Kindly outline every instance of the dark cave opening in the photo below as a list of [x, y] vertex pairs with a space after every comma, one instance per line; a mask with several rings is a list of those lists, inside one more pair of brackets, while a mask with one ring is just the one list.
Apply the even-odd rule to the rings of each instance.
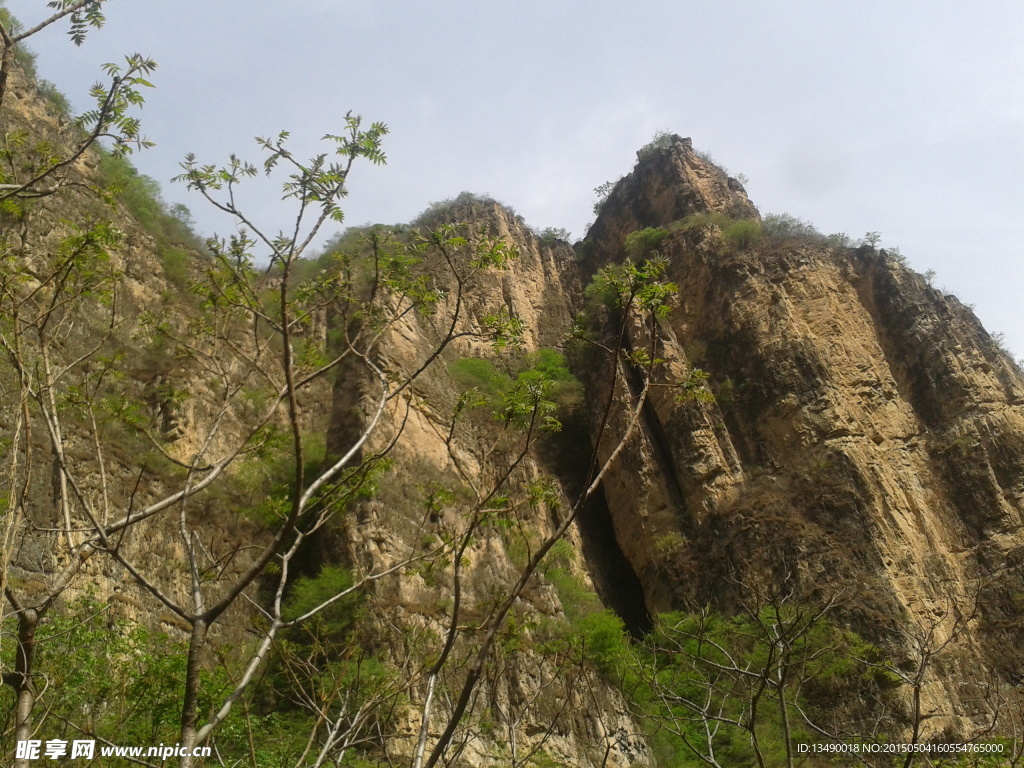
[[[599, 487], [580, 511], [575, 522], [581, 536], [583, 554], [587, 568], [599, 597], [604, 605], [619, 616], [632, 637], [639, 638], [647, 634], [653, 627], [653, 622], [647, 610], [644, 591], [638, 576], [620, 547], [615, 534], [614, 526], [603, 488]], [[553, 434], [541, 452], [542, 459], [559, 479], [568, 496], [576, 499], [583, 492], [592, 452], [588, 423], [584, 415], [578, 412], [563, 418], [563, 431]]]
[[612, 520], [603, 489], [599, 488], [591, 498], [576, 520], [582, 539], [584, 556], [590, 573], [602, 602], [620, 617], [632, 637], [639, 638], [651, 631], [653, 622], [647, 610], [643, 588], [632, 566], [622, 551], [617, 541]]

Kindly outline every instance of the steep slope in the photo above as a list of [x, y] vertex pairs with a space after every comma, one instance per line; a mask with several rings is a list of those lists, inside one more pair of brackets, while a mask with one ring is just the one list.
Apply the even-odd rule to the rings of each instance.
[[[447, 568], [431, 573], [413, 565], [375, 586], [372, 603], [378, 636], [392, 647], [402, 636], [433, 636], [421, 652], [428, 661], [439, 658], [454, 615], [461, 630], [454, 639], [452, 660], [438, 678], [447, 690], [458, 692], [493, 607], [515, 586], [531, 550], [552, 533], [581, 490], [587, 439], [583, 419], [564, 411], [564, 434], [548, 435], [531, 443], [514, 423], [494, 419], [500, 408], [483, 377], [477, 382], [487, 396], [473, 408], [463, 410], [458, 371], [468, 362], [496, 377], [516, 376], [544, 349], [554, 353], [565, 345], [581, 289], [576, 257], [567, 243], [539, 238], [518, 216], [492, 200], [464, 195], [449, 208], [434, 213], [423, 229], [458, 222], [457, 232], [472, 244], [497, 237], [519, 254], [503, 269], [471, 272], [462, 295], [443, 262], [425, 264], [446, 296], [434, 316], [407, 316], [380, 340], [381, 361], [395, 380], [403, 380], [429, 361], [454, 320], [455, 338], [440, 359], [413, 382], [407, 399], [393, 401], [382, 425], [367, 442], [366, 457], [386, 452], [392, 467], [381, 477], [379, 491], [320, 546], [319, 559], [344, 561], [363, 573], [383, 569], [424, 540], [468, 541], [458, 574]], [[569, 767], [648, 765], [648, 747], [619, 690], [588, 662], [563, 657], [557, 637], [569, 631], [565, 614], [595, 608], [577, 604], [595, 584], [606, 595], [608, 559], [625, 564], [612, 541], [589, 541], [571, 529], [551, 567], [536, 575], [516, 603], [459, 731], [462, 759], [473, 766], [544, 758]], [[340, 450], [365, 423], [373, 398], [365, 369], [355, 365], [336, 381], [328, 450]], [[425, 681], [414, 687], [388, 751], [392, 759], [412, 763], [427, 694]], [[499, 311], [524, 323], [522, 337], [514, 349], [496, 349], [488, 340], [485, 317]], [[436, 739], [451, 715], [452, 702], [436, 703], [429, 736]], [[479, 504], [493, 498], [495, 510], [481, 515]], [[543, 483], [548, 490], [530, 497]]]
[[[994, 682], [1007, 688], [1024, 679], [1024, 653], [1017, 642], [1024, 593], [1024, 378], [966, 306], [935, 289], [894, 257], [871, 247], [849, 248], [818, 236], [727, 235], [734, 221], [759, 222], [742, 185], [695, 152], [687, 138], [643, 149], [635, 170], [614, 187], [587, 237], [577, 248], [538, 236], [515, 214], [488, 199], [466, 197], [423, 223], [425, 228], [459, 222], [465, 282], [434, 252], [415, 268], [439, 292], [434, 313], [407, 312], [372, 345], [304, 392], [302, 426], [336, 458], [358, 439], [375, 413], [376, 381], [361, 360], [370, 357], [401, 387], [362, 448], [362, 458], [381, 456], [375, 489], [337, 517], [293, 563], [300, 578], [340, 563], [357, 574], [379, 573], [406, 558], [351, 614], [365, 623], [364, 648], [346, 647], [342, 662], [364, 653], [406, 676], [389, 710], [375, 721], [372, 755], [405, 764], [414, 762], [435, 659], [451, 658], [441, 665], [427, 741], [437, 740], [503, 596], [513, 590], [537, 545], [556, 530], [592, 478], [591, 451], [611, 465], [598, 491], [584, 504], [575, 524], [523, 588], [488, 655], [451, 753], [453, 763], [625, 767], [655, 763], [650, 743], [598, 653], [579, 647], [593, 628], [617, 630], [593, 594], [620, 617], [634, 638], [643, 637], [659, 613], [711, 605], [727, 614], [781, 590], [809, 602], [837, 601], [836, 618], [883, 648], [900, 669], [921, 670], [923, 710], [917, 719], [929, 733], [964, 738], [992, 723]], [[58, 253], [72, 220], [89, 221], [103, 213], [124, 233], [111, 253], [117, 332], [106, 333], [101, 301], [67, 324], [67, 360], [81, 362], [93, 336], [127, 362], [114, 393], [156, 425], [168, 465], [203, 448], [209, 426], [224, 416], [224, 428], [210, 431], [208, 448], [214, 455], [245, 443], [249, 402], [243, 395], [220, 413], [210, 374], [222, 362], [170, 353], [134, 322], [148, 308], [185, 336], [196, 307], [169, 275], [160, 244], [122, 208], [106, 209], [81, 189], [96, 182], [97, 157], [86, 154], [70, 174], [67, 194], [35, 202], [30, 216], [0, 218], [5, 258], [32, 266], [32, 259]], [[677, 289], [655, 331], [667, 381], [684, 382], [695, 367], [707, 370], [715, 402], [678, 399], [672, 387], [652, 388], [635, 432], [612, 461], [643, 386], [640, 371], [572, 347], [573, 325], [582, 313], [595, 330], [609, 330], [614, 307], [602, 306], [587, 282], [607, 267], [626, 262], [626, 238], [644, 228], [663, 228], [657, 248]], [[151, 470], [146, 440], [124, 438], [113, 415], [101, 429], [71, 418], [65, 442], [90, 498], [108, 497], [124, 508], [167, 493], [183, 481], [181, 467]], [[210, 572], [227, 581], [247, 568], [247, 551], [271, 538], [274, 524], [259, 516], [262, 489], [274, 485], [262, 444], [211, 498], [199, 497], [194, 534], [214, 553]], [[59, 499], [59, 473], [36, 475], [8, 573], [29, 598], [48, 589], [60, 563], [61, 504], [70, 522], [89, 531], [81, 512]], [[86, 593], [117, 606], [109, 615], [168, 630], [176, 642], [190, 629], [111, 560], [94, 558], [61, 597], [67, 603]], [[157, 519], [116, 543], [126, 560], [151, 566], [155, 581], [184, 600], [190, 591], [176, 517]], [[515, 383], [560, 368], [562, 351], [585, 390], [565, 376], [556, 414], [563, 431], [539, 438], [507, 397]], [[72, 129], [39, 105], [29, 83], [14, 83], [4, 126], [66, 143]], [[472, 267], [472, 247], [501, 240], [519, 253], [499, 270]], [[249, 642], [256, 623], [248, 608], [235, 607], [217, 642]], [[307, 333], [328, 347], [346, 328], [337, 314], [314, 312]], [[652, 344], [651, 333], [635, 316], [625, 317], [627, 347]], [[496, 321], [521, 326], [520, 342], [500, 349], [492, 344]], [[8, 396], [0, 408], [0, 429], [18, 424], [20, 403]], [[249, 340], [221, 337], [244, 360]], [[3, 369], [5, 394], [16, 391], [13, 369]], [[442, 355], [434, 354], [447, 335], [453, 338]], [[93, 446], [104, 440], [105, 466]]]
[[[623, 258], [623, 236], [648, 226], [674, 229], [660, 247], [670, 261], [669, 274], [679, 287], [677, 304], [664, 323], [664, 357], [681, 378], [692, 365], [708, 370], [718, 403], [678, 405], [669, 395], [653, 394], [643, 433], [604, 484], [619, 543], [639, 576], [652, 613], [714, 601], [728, 610], [754, 591], [788, 583], [817, 598], [839, 597], [853, 626], [911, 665], [952, 638], [942, 662], [928, 668], [924, 696], [933, 728], [968, 734], [974, 721], [990, 716], [984, 696], [990, 674], [1017, 681], [1024, 669], [1010, 632], [1020, 621], [1015, 597], [1022, 591], [1024, 468], [1024, 376], [956, 297], [944, 295], [884, 251], [830, 246], [821, 238], [765, 238], [747, 248], [726, 245], [714, 223], [687, 229], [678, 223], [692, 214], [718, 213], [733, 218], [757, 217], [740, 185], [694, 154], [688, 140], [676, 138], [669, 147], [650, 151], [612, 193], [584, 244], [586, 273]], [[596, 370], [588, 378], [589, 392], [602, 393], [609, 371]]]

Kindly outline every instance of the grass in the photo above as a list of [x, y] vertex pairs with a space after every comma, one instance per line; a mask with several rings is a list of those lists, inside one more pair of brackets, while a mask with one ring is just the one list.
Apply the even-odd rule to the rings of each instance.
[[201, 238], [192, 230], [190, 213], [183, 205], [168, 206], [162, 198], [159, 184], [152, 178], [142, 174], [125, 158], [101, 150], [99, 168], [101, 182], [156, 241], [156, 250], [162, 264], [165, 278], [179, 289], [185, 289], [189, 275], [189, 264], [192, 252], [203, 250]]
[[513, 216], [517, 215], [511, 207], [503, 204], [488, 195], [483, 195], [467, 191], [463, 191], [456, 197], [430, 203], [426, 209], [410, 222], [411, 227], [432, 227], [444, 223], [453, 223], [456, 219], [455, 214], [465, 208], [473, 209], [483, 206], [498, 205], [509, 211]]

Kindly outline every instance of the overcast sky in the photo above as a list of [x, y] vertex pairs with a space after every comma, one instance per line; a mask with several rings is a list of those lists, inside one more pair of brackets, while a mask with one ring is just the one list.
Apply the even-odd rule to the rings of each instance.
[[[313, 153], [322, 134], [340, 131], [347, 110], [389, 124], [387, 168], [364, 166], [353, 172], [346, 208], [348, 224], [409, 221], [429, 203], [469, 190], [490, 195], [514, 207], [531, 225], [565, 227], [579, 238], [592, 218], [593, 187], [629, 172], [637, 149], [661, 129], [688, 136], [734, 174], [746, 174], [748, 194], [762, 212], [786, 212], [814, 222], [824, 233], [880, 231], [883, 246], [898, 246], [918, 271], [936, 270], [935, 282], [973, 305], [991, 332], [1002, 332], [1015, 355], [1024, 352], [1024, 2], [986, 0], [706, 0], [700, 2], [581, 0], [246, 0], [110, 0], [107, 24], [76, 50], [62, 30], [50, 29], [32, 39], [42, 76], [56, 83], [80, 110], [102, 63], [137, 50], [160, 64], [142, 116], [146, 134], [158, 145], [134, 158], [139, 169], [163, 183], [167, 200], [188, 204], [204, 234], [231, 229], [181, 188], [167, 183], [187, 151], [210, 163], [234, 153], [258, 160], [252, 137], [290, 130], [297, 150]], [[251, 201], [259, 219], [284, 225], [287, 213], [268, 188], [254, 189]], [[44, 0], [8, 0], [7, 6], [25, 23], [47, 15]]]

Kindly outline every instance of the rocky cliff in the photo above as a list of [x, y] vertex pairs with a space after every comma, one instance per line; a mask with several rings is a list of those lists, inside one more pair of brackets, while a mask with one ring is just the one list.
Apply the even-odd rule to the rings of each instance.
[[[612, 768], [655, 764], [657, 757], [621, 683], [599, 656], [568, 643], [611, 608], [638, 641], [664, 613], [709, 607], [732, 616], [757, 596], [784, 593], [811, 604], [835, 603], [834, 620], [882, 648], [897, 670], [919, 670], [917, 727], [966, 739], [1001, 714], [992, 694], [1024, 679], [1024, 658], [1016, 640], [1024, 591], [1024, 377], [967, 308], [883, 251], [800, 232], [770, 232], [740, 184], [694, 151], [688, 139], [670, 137], [640, 151], [635, 169], [614, 187], [585, 239], [575, 246], [536, 234], [517, 215], [489, 199], [466, 197], [418, 222], [422, 231], [458, 221], [465, 248], [500, 241], [517, 253], [497, 270], [467, 266], [456, 280], [449, 252], [429, 251], [417, 268], [438, 293], [436, 312], [403, 312], [367, 351], [389, 382], [408, 382], [389, 401], [359, 454], [376, 465], [375, 487], [306, 545], [296, 571], [303, 577], [339, 563], [357, 575], [376, 573], [428, 550], [372, 584], [360, 613], [362, 650], [409, 677], [366, 743], [399, 765], [414, 762], [425, 703], [439, 690], [426, 741], [439, 738], [481, 647], [485, 664], [449, 758], [474, 766], [531, 764]], [[219, 358], [170, 356], [145, 332], [122, 319], [153, 309], [165, 319], [165, 337], [199, 332], [197, 303], [173, 280], [159, 242], [121, 208], [114, 215], [124, 237], [110, 255], [118, 278], [119, 326], [103, 339], [129, 360], [122, 385], [154, 418], [167, 465], [224, 453], [244, 438], [248, 399], [217, 411]], [[193, 539], [171, 517], [131, 532], [115, 549], [128, 560], [154, 566], [155, 582], [183, 600], [189, 590], [182, 541], [203, 540], [217, 581], [245, 572], [249, 550], [272, 539], [274, 526], [251, 513], [272, 472], [247, 456], [224, 490], [196, 506]], [[324, 438], [326, 458], [342, 454], [374, 419], [375, 385], [369, 367], [353, 359], [303, 394], [301, 428]], [[108, 446], [106, 464], [95, 465], [96, 422], [72, 418], [66, 445], [87, 481], [82, 498], [109, 496], [132, 507], [173, 488], [174, 472], [137, 471], [139, 442]], [[29, 596], [62, 566], [56, 468], [28, 501], [26, 534], [14, 548], [9, 574]], [[3, 219], [5, 257], [20, 264], [52, 250], [71, 230], [65, 219], [97, 215], [86, 194], [42, 199], [29, 217]], [[649, 323], [636, 312], [621, 313], [588, 284], [618, 266], [658, 255], [673, 290], [666, 310]], [[113, 560], [93, 560], [64, 598], [87, 593], [122, 604], [119, 615], [186, 637], [189, 623], [158, 606]], [[59, 142], [71, 129], [38, 105], [28, 83], [14, 85], [5, 124]], [[539, 437], [511, 397], [538, 394], [538, 371], [549, 380], [541, 398], [562, 429]], [[307, 335], [327, 346], [371, 318], [313, 312]], [[630, 352], [654, 350], [660, 383], [648, 388], [640, 355], [608, 356], [570, 341], [588, 333]], [[245, 646], [260, 611], [236, 609], [220, 640]], [[221, 366], [222, 382], [231, 382], [261, 339], [230, 336], [236, 367]], [[98, 159], [88, 154], [71, 171], [72, 188], [95, 184]], [[677, 396], [699, 368], [715, 398]], [[513, 345], [494, 348], [494, 317], [515, 323]], [[67, 338], [84, 346], [98, 319], [89, 317]], [[8, 398], [0, 415], [4, 426], [20, 424], [17, 401]], [[888, 714], [887, 727], [910, 728], [905, 710]], [[630, 244], [631, 234], [650, 231], [643, 254]], [[517, 587], [539, 548], [547, 559]], [[193, 253], [190, 277], [200, 273], [209, 255]], [[439, 657], [449, 658], [432, 683], [426, 671]], [[501, 622], [490, 624], [508, 594], [515, 596]], [[598, 466], [606, 465], [603, 481], [587, 496]], [[573, 522], [548, 552], [545, 541]]]
[[[545, 345], [564, 346], [573, 316], [588, 310], [601, 325], [601, 312], [586, 308], [581, 289], [601, 268], [625, 261], [627, 235], [650, 227], [666, 230], [657, 250], [668, 259], [668, 276], [679, 288], [659, 329], [658, 350], [670, 379], [683, 380], [695, 367], [707, 371], [715, 402], [679, 402], [670, 389], [653, 390], [643, 408], [639, 431], [613, 463], [599, 493], [578, 521], [581, 551], [591, 582], [636, 634], [649, 630], [652, 615], [710, 604], [731, 613], [755, 595], [788, 588], [810, 601], [837, 601], [842, 622], [885, 649], [902, 669], [922, 668], [921, 717], [926, 732], [966, 738], [990, 723], [996, 709], [990, 693], [995, 684], [1008, 691], [1024, 672], [1015, 641], [1022, 584], [1024, 464], [1024, 377], [961, 301], [936, 289], [894, 256], [868, 246], [854, 247], [816, 235], [767, 234], [739, 246], [722, 235], [732, 222], [760, 218], [740, 184], [694, 152], [688, 140], [676, 137], [669, 145], [644, 151], [635, 169], [616, 185], [575, 256], [564, 245], [544, 246], [510, 213], [488, 202], [451, 213], [516, 242], [524, 254], [507, 275], [474, 294], [481, 308], [496, 301], [527, 322], [525, 354]], [[444, 472], [443, 435], [427, 413], [415, 416], [406, 460]], [[586, 384], [587, 420], [594, 428], [615, 374], [606, 360], [578, 356], [575, 372]], [[547, 462], [570, 496], [585, 470], [564, 453]], [[624, 431], [635, 392], [613, 394], [612, 423]], [[477, 566], [501, 582], [503, 547], [491, 544]], [[416, 360], [416, 330], [395, 341], [394, 362]], [[626, 323], [636, 348], [650, 344], [650, 330], [639, 323]], [[459, 449], [478, 456], [482, 447], [461, 442]], [[466, 346], [459, 354], [488, 355], [483, 348]], [[615, 444], [601, 446], [606, 459]]]
[[[886, 251], [829, 244], [822, 238], [771, 237], [741, 248], [723, 243], [720, 228], [711, 225], [672, 233], [661, 244], [678, 288], [677, 303], [665, 321], [664, 356], [680, 374], [692, 365], [708, 370], [717, 402], [679, 406], [668, 396], [654, 398], [645, 414], [643, 438], [636, 440], [603, 486], [619, 543], [640, 579], [651, 614], [710, 601], [736, 606], [746, 590], [794, 579], [809, 594], [841, 596], [849, 622], [909, 664], [953, 637], [944, 665], [928, 669], [925, 693], [933, 727], [971, 733], [968, 721], [982, 712], [990, 672], [1009, 682], [1020, 680], [1022, 660], [1008, 629], [1019, 621], [1024, 479], [1024, 377], [964, 304], [938, 290]], [[731, 218], [757, 216], [740, 185], [695, 155], [687, 139], [650, 153], [615, 189], [583, 245], [585, 274], [621, 257], [624, 235], [650, 226], [667, 228], [693, 214], [721, 213]], [[605, 376], [589, 376], [589, 388], [600, 392]]]

